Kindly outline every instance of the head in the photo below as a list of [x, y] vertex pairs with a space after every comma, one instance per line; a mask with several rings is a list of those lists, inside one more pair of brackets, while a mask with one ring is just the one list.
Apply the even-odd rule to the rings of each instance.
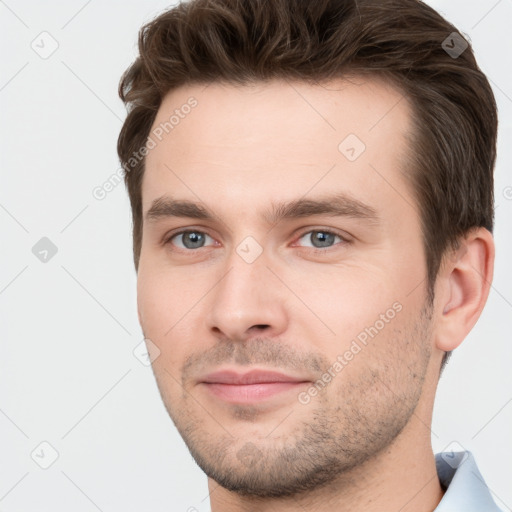
[[[159, 351], [153, 366], [164, 404], [199, 465], [226, 489], [257, 496], [288, 495], [330, 482], [376, 456], [414, 428], [414, 416], [430, 415], [437, 378], [446, 359], [475, 323], [485, 302], [492, 273], [493, 177], [497, 125], [496, 106], [489, 83], [476, 64], [470, 45], [456, 58], [442, 43], [457, 30], [433, 10], [417, 0], [323, 0], [311, 3], [294, 0], [196, 0], [175, 6], [141, 29], [139, 41], [140, 55], [121, 79], [120, 94], [130, 110], [117, 143], [132, 207], [134, 260], [138, 276], [139, 317], [145, 335]], [[289, 378], [277, 394], [264, 387], [249, 400], [226, 391], [217, 371], [241, 373], [251, 370], [278, 370]]]

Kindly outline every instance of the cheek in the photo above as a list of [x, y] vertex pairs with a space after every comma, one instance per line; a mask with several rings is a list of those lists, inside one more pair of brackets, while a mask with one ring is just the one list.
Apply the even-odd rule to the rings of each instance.
[[181, 272], [172, 270], [160, 265], [145, 264], [139, 267], [137, 283], [137, 300], [142, 322], [145, 328], [160, 335], [167, 332], [190, 308], [196, 298], [197, 290], [192, 281]]
[[172, 296], [167, 288], [165, 279], [157, 279], [153, 273], [146, 272], [144, 268], [139, 268], [137, 283], [137, 301], [141, 324], [146, 336], [150, 338], [159, 336], [169, 320], [165, 311], [171, 311]]
[[353, 337], [338, 358], [342, 368], [339, 373], [332, 391], [341, 395], [342, 401], [351, 399], [351, 394], [369, 403], [373, 403], [376, 396], [386, 397], [393, 402], [396, 397], [416, 396], [420, 391], [430, 355], [426, 322], [413, 324], [407, 316], [407, 309], [402, 309], [386, 322], [382, 320], [370, 324]]
[[145, 268], [140, 268], [137, 283], [137, 300], [141, 326], [145, 337], [150, 339], [160, 350], [160, 355], [154, 364], [155, 369], [162, 364], [170, 368], [175, 366], [183, 358], [179, 349], [185, 345], [179, 340], [185, 340], [185, 330], [187, 314], [196, 300], [184, 289], [180, 279], [176, 279], [173, 275], [168, 272], [149, 271]]
[[308, 315], [308, 320], [318, 325], [316, 340], [318, 348], [334, 357], [348, 348], [351, 341], [359, 336], [364, 342], [366, 330], [373, 329], [376, 323], [379, 331], [384, 330], [390, 324], [394, 324], [398, 309], [402, 307], [401, 296], [403, 296], [399, 287], [399, 281], [393, 278], [392, 272], [368, 265], [333, 267], [325, 273], [325, 267], [317, 272], [307, 271], [308, 279], [293, 289], [314, 316]]

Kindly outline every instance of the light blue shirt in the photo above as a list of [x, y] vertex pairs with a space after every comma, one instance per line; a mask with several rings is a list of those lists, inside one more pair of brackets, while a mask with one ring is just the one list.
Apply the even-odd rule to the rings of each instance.
[[503, 512], [497, 506], [477, 467], [472, 452], [444, 452], [435, 455], [438, 476], [442, 486], [447, 489], [435, 512]]

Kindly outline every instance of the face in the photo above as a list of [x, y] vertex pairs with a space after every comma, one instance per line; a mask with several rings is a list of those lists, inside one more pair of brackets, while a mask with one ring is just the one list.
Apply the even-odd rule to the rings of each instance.
[[141, 325], [153, 358], [153, 368], [165, 407], [196, 460], [206, 474], [227, 489], [247, 495], [280, 497], [327, 484], [384, 451], [407, 425], [424, 392], [432, 345], [432, 321], [426, 303], [426, 266], [416, 202], [405, 178], [411, 109], [398, 91], [376, 80], [341, 80], [320, 86], [276, 81], [243, 87], [218, 84], [186, 86], [166, 95], [152, 129], [142, 188], [144, 223], [138, 278], [138, 306]]

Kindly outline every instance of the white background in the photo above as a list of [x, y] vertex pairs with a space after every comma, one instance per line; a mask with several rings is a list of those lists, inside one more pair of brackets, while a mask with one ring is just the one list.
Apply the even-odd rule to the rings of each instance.
[[[0, 33], [3, 55], [0, 80], [1, 146], [0, 222], [2, 238], [0, 273], [1, 342], [0, 349], [0, 512], [184, 511], [209, 511], [206, 477], [195, 464], [163, 408], [150, 367], [143, 366], [131, 351], [143, 340], [136, 313], [136, 277], [132, 262], [131, 223], [128, 197], [121, 183], [100, 202], [91, 193], [119, 169], [115, 143], [126, 112], [116, 93], [119, 77], [135, 56], [138, 28], [170, 5], [164, 1], [9, 1], [0, 3]], [[454, 441], [472, 452], [501, 509], [512, 510], [512, 379], [511, 375], [512, 261], [511, 223], [512, 187], [512, 46], [510, 35], [512, 0], [439, 0], [427, 2], [447, 16], [473, 44], [479, 63], [493, 85], [500, 112], [499, 155], [496, 172], [496, 231], [497, 256], [494, 283], [486, 309], [474, 330], [455, 353], [441, 380], [432, 429], [433, 450], [440, 451]], [[44, 30], [58, 42], [58, 50], [44, 60], [30, 46]], [[44, 236], [57, 246], [58, 253], [45, 264], [35, 257], [31, 248]], [[30, 456], [42, 463], [51, 461], [51, 448], [38, 445], [46, 440], [60, 455], [48, 469], [42, 469]]]

